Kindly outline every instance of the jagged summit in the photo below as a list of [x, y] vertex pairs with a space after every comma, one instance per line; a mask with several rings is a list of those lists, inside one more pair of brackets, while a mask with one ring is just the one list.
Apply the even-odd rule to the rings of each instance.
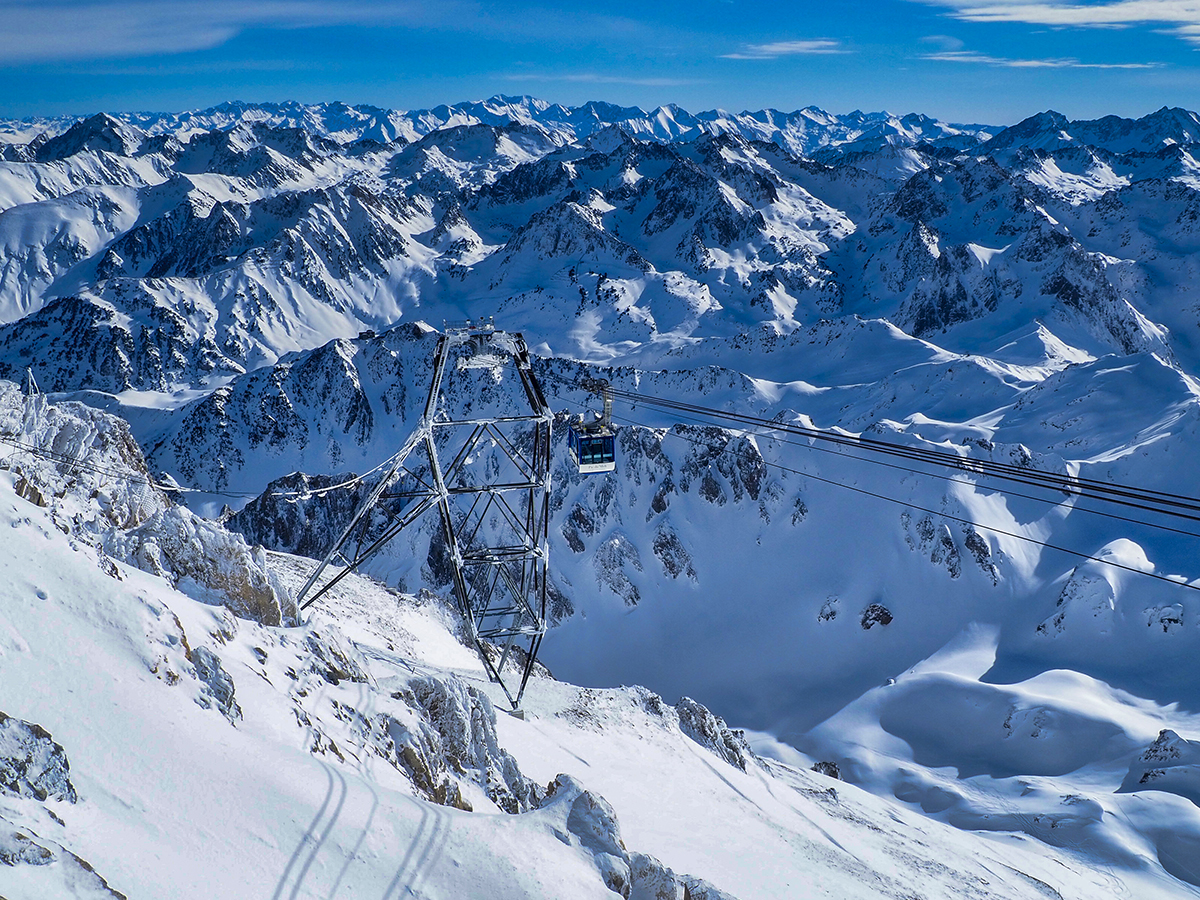
[[40, 162], [61, 160], [85, 151], [106, 152], [121, 156], [131, 156], [141, 143], [142, 137], [138, 130], [126, 123], [105, 113], [99, 113], [75, 123], [63, 133], [48, 139], [37, 147], [34, 156]]

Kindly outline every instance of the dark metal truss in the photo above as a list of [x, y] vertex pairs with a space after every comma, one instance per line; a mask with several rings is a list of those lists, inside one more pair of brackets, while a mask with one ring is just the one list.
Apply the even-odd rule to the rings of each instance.
[[[488, 327], [448, 329], [438, 342], [425, 412], [414, 431], [299, 593], [300, 608], [309, 607], [427, 511], [438, 510], [456, 598], [470, 640], [474, 642], [490, 678], [499, 684], [514, 709], [518, 708], [545, 632], [548, 579], [548, 534], [552, 414], [531, 368], [528, 350], [520, 333], [506, 333]], [[442, 391], [450, 359], [461, 369], [495, 366], [501, 358], [517, 370], [530, 412], [518, 415], [452, 417]], [[338, 570], [316, 588], [328, 568]], [[471, 464], [486, 455], [490, 465]]]

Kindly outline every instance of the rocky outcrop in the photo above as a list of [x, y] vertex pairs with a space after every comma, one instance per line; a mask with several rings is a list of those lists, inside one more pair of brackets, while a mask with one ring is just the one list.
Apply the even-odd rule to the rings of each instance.
[[294, 599], [268, 571], [263, 549], [250, 547], [240, 535], [230, 533], [215, 523], [201, 518], [182, 507], [174, 507], [155, 514], [141, 525], [128, 531], [111, 533], [103, 543], [110, 556], [167, 579], [178, 588], [202, 601], [226, 606], [237, 615], [267, 625], [293, 624], [299, 614]]
[[402, 700], [411, 710], [410, 715], [387, 718], [386, 727], [398, 762], [409, 775], [415, 787], [427, 798], [446, 805], [467, 806], [455, 781], [466, 780], [477, 784], [500, 809], [515, 814], [538, 807], [545, 790], [523, 775], [514, 758], [498, 744], [495, 709], [486, 695], [454, 678], [439, 679], [432, 676], [413, 678], [405, 689], [392, 695], [394, 699]]
[[881, 603], [870, 603], [863, 611], [860, 618], [860, 624], [863, 630], [870, 630], [877, 625], [884, 627], [890, 625], [894, 618], [890, 610]]
[[369, 681], [365, 662], [354, 646], [334, 624], [323, 624], [319, 628], [309, 631], [305, 640], [305, 648], [308, 652], [308, 668], [310, 672], [319, 676], [325, 683], [335, 686], [344, 681], [361, 684]]
[[17, 472], [18, 494], [36, 505], [48, 507], [59, 528], [96, 547], [103, 567], [119, 577], [108, 556], [165, 578], [204, 601], [227, 606], [238, 615], [266, 624], [283, 624], [296, 618], [295, 600], [267, 573], [262, 548], [252, 549], [242, 537], [181, 507], [173, 506], [164, 489], [150, 475], [140, 449], [124, 420], [76, 402], [54, 404], [32, 386], [26, 394], [14, 384], [0, 381], [0, 435], [21, 451], [7, 456], [2, 465]]
[[232, 725], [242, 718], [242, 711], [235, 698], [235, 683], [223, 667], [219, 656], [205, 647], [199, 646], [192, 649], [190, 657], [198, 678], [204, 687], [196, 701], [206, 708], [216, 708]]
[[126, 895], [114, 889], [95, 870], [93, 866], [55, 841], [46, 839], [26, 828], [14, 828], [0, 814], [0, 866], [26, 865], [39, 867], [43, 873], [37, 882], [43, 890], [54, 891], [53, 896], [76, 897], [91, 900], [127, 900]]
[[594, 565], [599, 583], [624, 601], [626, 606], [636, 606], [641, 598], [640, 590], [630, 577], [626, 567], [637, 573], [643, 572], [643, 567], [638, 549], [624, 534], [616, 533], [595, 548]]
[[730, 764], [745, 772], [755, 758], [742, 732], [729, 728], [721, 717], [717, 716], [702, 705], [688, 697], [682, 697], [675, 707], [680, 729], [683, 733]]
[[10, 796], [31, 798], [40, 801], [54, 799], [74, 803], [77, 799], [76, 791], [70, 780], [70, 768], [64, 748], [54, 741], [49, 733], [39, 725], [0, 713], [0, 792]]
[[17, 473], [28, 500], [36, 496], [76, 533], [95, 535], [103, 530], [135, 527], [169, 506], [169, 499], [151, 481], [142, 453], [124, 420], [76, 402], [55, 404], [31, 386], [25, 393], [13, 383], [0, 381], [0, 435], [14, 452], [7, 452], [0, 466]]
[[963, 576], [964, 549], [968, 555], [967, 560], [973, 560], [981, 572], [995, 585], [999, 585], [1000, 577], [989, 543], [972, 524], [956, 522], [957, 530], [961, 533], [962, 550], [947, 521], [936, 522], [932, 515], [927, 514], [914, 521], [912, 514], [906, 511], [900, 517], [906, 542], [910, 549], [929, 556], [930, 563], [945, 569], [950, 578], [957, 579]]
[[1186, 739], [1169, 729], [1163, 729], [1150, 745], [1131, 762], [1129, 770], [1118, 791], [1125, 792], [1156, 790], [1178, 794], [1200, 806], [1200, 742]]
[[590, 854], [606, 885], [615, 893], [629, 900], [735, 900], [732, 896], [701, 879], [678, 874], [652, 856], [627, 850], [615, 812], [603, 798], [587, 790], [573, 777], [561, 774], [550, 784], [539, 814], [550, 819], [555, 832], [562, 841]]

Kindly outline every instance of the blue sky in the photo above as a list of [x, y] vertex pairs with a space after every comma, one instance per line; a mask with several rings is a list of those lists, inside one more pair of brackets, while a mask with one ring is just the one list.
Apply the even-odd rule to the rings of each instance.
[[856, 109], [928, 113], [945, 119], [1006, 124], [1050, 107], [1073, 117], [1144, 114], [1164, 105], [1200, 108], [1200, 0], [827, 0], [820, 2], [763, 3], [738, 0], [597, 1], [590, 4], [448, 0], [0, 0], [0, 116], [198, 108], [226, 100], [315, 102], [333, 100], [409, 109], [503, 94], [529, 94], [569, 105], [597, 98], [647, 108], [672, 101], [688, 109], [795, 109], [812, 104], [836, 113]]

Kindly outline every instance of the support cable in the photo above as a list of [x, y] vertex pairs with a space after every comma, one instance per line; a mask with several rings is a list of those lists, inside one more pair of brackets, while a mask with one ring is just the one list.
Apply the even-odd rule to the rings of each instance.
[[[613, 394], [634, 407], [639, 404], [675, 413], [725, 421], [741, 425], [808, 438], [840, 446], [860, 449], [983, 476], [1044, 488], [1182, 519], [1200, 522], [1200, 499], [1184, 495], [1110, 483], [1026, 467], [976, 459], [927, 448], [911, 447], [891, 442], [721, 410], [701, 405], [669, 400], [652, 395], [613, 388]], [[587, 389], [587, 383], [551, 374], [546, 378], [583, 390]], [[854, 457], [877, 464], [881, 463], [864, 457]]]
[[[889, 503], [916, 510], [1052, 550], [1061, 552], [1087, 561], [1091, 561], [1199, 592], [1200, 585], [1176, 578], [1145, 571], [1115, 561], [1092, 555], [993, 526], [986, 525], [966, 518], [935, 510], [879, 493], [769, 461], [759, 457], [765, 465], [806, 478], [875, 498]], [[716, 450], [715, 446], [696, 438], [692, 438], [675, 431], [668, 431], [667, 435]], [[624, 416], [613, 416], [622, 421], [650, 429], [648, 425]], [[734, 453], [745, 458], [752, 458], [747, 454]]]

